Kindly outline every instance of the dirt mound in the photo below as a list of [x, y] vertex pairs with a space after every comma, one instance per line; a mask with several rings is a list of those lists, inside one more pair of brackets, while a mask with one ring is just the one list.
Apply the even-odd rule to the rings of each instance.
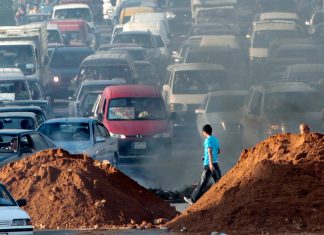
[[175, 209], [165, 202], [156, 197], [155, 195], [139, 185], [128, 177], [114, 168], [108, 163], [103, 164], [88, 157], [83, 155], [71, 155], [62, 150], [47, 150], [14, 163], [9, 164], [0, 169], [0, 179], [9, 189], [13, 194], [15, 198], [26, 198], [29, 205], [25, 208], [32, 218], [36, 228], [47, 228], [51, 229], [64, 228], [87, 228], [102, 227], [123, 226], [127, 227], [139, 224], [145, 225], [144, 220], [149, 225], [159, 218], [168, 219], [172, 219], [176, 214]]
[[273, 136], [255, 147], [243, 152], [237, 165], [230, 171], [196, 203], [181, 215], [166, 225], [172, 230], [177, 231], [184, 227], [190, 232], [204, 232], [209, 233], [213, 231], [242, 234], [275, 234], [287, 232], [324, 232], [324, 136], [320, 134], [299, 135], [287, 134]]

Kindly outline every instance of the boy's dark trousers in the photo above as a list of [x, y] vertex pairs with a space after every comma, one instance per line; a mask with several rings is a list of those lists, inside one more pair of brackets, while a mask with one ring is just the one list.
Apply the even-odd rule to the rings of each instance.
[[221, 177], [221, 172], [218, 163], [213, 163], [215, 170], [214, 172], [211, 172], [209, 166], [204, 166], [203, 173], [202, 171], [201, 179], [199, 184], [196, 188], [191, 195], [191, 198], [192, 202], [196, 202], [203, 194], [204, 190], [212, 176], [215, 182], [216, 183]]

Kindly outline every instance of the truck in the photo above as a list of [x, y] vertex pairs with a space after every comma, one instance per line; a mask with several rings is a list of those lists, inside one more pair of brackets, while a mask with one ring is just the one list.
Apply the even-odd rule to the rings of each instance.
[[13, 0], [1, 0], [0, 3], [0, 26], [15, 26], [16, 24], [14, 11], [13, 4]]
[[33, 24], [21, 26], [16, 26], [0, 27], [0, 68], [19, 68], [27, 78], [31, 78], [38, 79], [43, 87], [49, 81], [48, 54], [48, 50], [47, 31], [45, 23], [39, 23], [37, 24]]

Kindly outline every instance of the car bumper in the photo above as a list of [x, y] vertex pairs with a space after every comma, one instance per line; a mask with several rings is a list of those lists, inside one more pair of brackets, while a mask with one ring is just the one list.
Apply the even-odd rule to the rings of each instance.
[[19, 228], [8, 227], [6, 228], [1, 228], [0, 230], [0, 234], [3, 235], [1, 234], [10, 235], [33, 235], [33, 228], [31, 227], [27, 227], [23, 228], [19, 227]]
[[118, 150], [121, 155], [145, 155], [158, 153], [162, 151], [170, 151], [171, 147], [171, 138], [128, 138], [124, 139], [118, 139]]

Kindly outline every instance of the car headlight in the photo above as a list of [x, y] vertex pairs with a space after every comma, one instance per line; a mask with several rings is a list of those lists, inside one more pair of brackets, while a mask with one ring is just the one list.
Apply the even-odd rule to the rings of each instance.
[[183, 104], [174, 103], [170, 103], [169, 106], [169, 111], [172, 112], [179, 112], [184, 111], [185, 107]]
[[60, 81], [60, 77], [58, 76], [54, 76], [53, 78], [53, 82], [58, 83]]
[[126, 136], [122, 134], [110, 133], [110, 136], [114, 138], [123, 139], [127, 138], [126, 137]]
[[226, 126], [225, 121], [224, 123], [222, 120], [221, 125], [224, 131], [226, 131]]
[[153, 138], [170, 138], [171, 136], [171, 135], [170, 131], [166, 131], [168, 132], [159, 133], [154, 135]]
[[32, 225], [32, 221], [29, 219], [14, 219], [11, 224], [11, 226], [28, 226]]

